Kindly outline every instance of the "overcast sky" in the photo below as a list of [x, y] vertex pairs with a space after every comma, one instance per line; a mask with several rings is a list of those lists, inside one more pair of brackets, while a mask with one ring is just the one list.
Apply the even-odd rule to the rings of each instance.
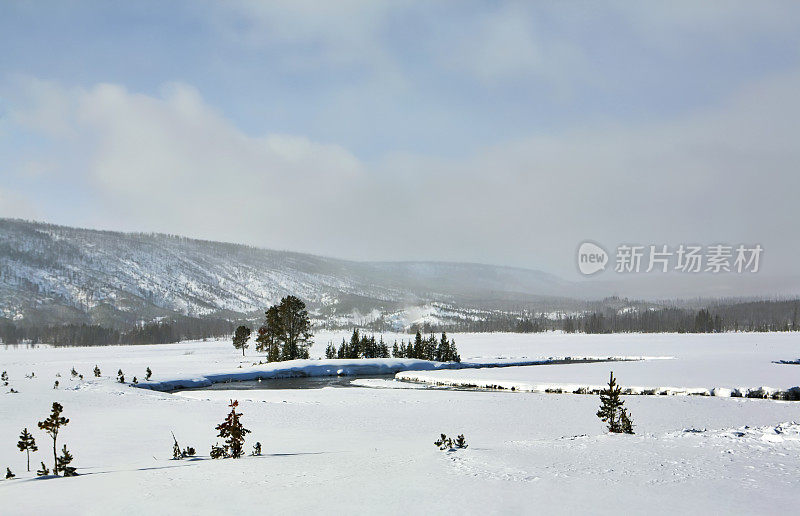
[[800, 248], [800, 2], [471, 2], [251, 1], [21, 2], [0, 2], [0, 215], [94, 228], [164, 232], [363, 260], [455, 260], [521, 266], [575, 278], [574, 249], [586, 238], [605, 244], [761, 243], [764, 274], [795, 274]]

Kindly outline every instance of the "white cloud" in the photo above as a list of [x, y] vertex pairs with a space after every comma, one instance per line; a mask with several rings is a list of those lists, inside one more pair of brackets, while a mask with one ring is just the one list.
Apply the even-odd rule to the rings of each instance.
[[[683, 242], [761, 242], [775, 271], [791, 271], [800, 243], [791, 237], [797, 216], [795, 200], [800, 178], [795, 172], [800, 152], [795, 142], [800, 111], [795, 93], [800, 87], [800, 74], [790, 74], [759, 82], [701, 112], [636, 126], [605, 124], [545, 135], [535, 135], [472, 150], [457, 159], [423, 155], [394, 155], [367, 164], [342, 147], [291, 135], [248, 135], [206, 102], [196, 90], [184, 84], [168, 84], [158, 96], [139, 95], [117, 85], [103, 84], [81, 91], [51, 86], [45, 90], [66, 99], [71, 111], [54, 122], [65, 126], [64, 137], [87, 151], [85, 163], [61, 172], [89, 185], [97, 202], [90, 225], [107, 226], [109, 221], [122, 221], [123, 229], [155, 230], [364, 259], [448, 259], [536, 266], [564, 274], [572, 270], [572, 256], [577, 242], [590, 238], [610, 246], [623, 241], [672, 244]], [[24, 107], [37, 114], [50, 100], [37, 97]], [[17, 120], [36, 119], [22, 109]], [[70, 198], [52, 210], [69, 210]], [[49, 163], [58, 162], [57, 156], [43, 156]]]

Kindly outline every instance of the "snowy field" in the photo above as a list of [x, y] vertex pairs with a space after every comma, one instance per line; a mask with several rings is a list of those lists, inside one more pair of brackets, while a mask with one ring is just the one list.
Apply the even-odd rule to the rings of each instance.
[[[0, 395], [0, 469], [9, 465], [18, 478], [0, 482], [0, 512], [7, 514], [180, 514], [323, 512], [330, 514], [377, 513], [475, 514], [542, 513], [795, 513], [800, 497], [800, 424], [800, 402], [697, 396], [625, 396], [636, 426], [637, 435], [607, 435], [596, 416], [598, 397], [588, 395], [466, 391], [414, 388], [392, 389], [354, 388], [159, 392], [115, 383], [116, 371], [121, 368], [129, 381], [151, 367], [154, 382], [251, 368], [260, 358], [249, 350], [245, 358], [227, 342], [186, 342], [170, 345], [56, 349], [0, 348], [0, 369], [8, 371], [10, 384]], [[424, 372], [428, 375], [476, 377], [522, 383], [603, 383], [612, 368], [623, 385], [670, 385], [678, 387], [790, 387], [800, 384], [800, 366], [772, 364], [773, 360], [800, 358], [800, 341], [796, 334], [658, 335], [560, 335], [456, 334], [456, 341], [463, 360], [522, 360], [569, 356], [672, 356], [670, 360]], [[14, 446], [23, 426], [34, 433], [40, 450], [31, 456], [32, 469], [53, 461], [47, 437], [35, 424], [47, 416], [53, 401], [60, 401], [70, 422], [58, 436], [74, 455], [79, 478], [37, 479], [25, 470], [25, 455]], [[264, 456], [211, 461], [207, 455], [231, 397], [239, 400], [245, 426], [251, 429], [246, 448], [262, 442]], [[440, 451], [431, 443], [442, 433], [465, 434], [470, 448], [450, 453]], [[172, 430], [182, 445], [199, 450], [195, 460], [172, 461]], [[320, 356], [329, 339], [339, 344], [343, 333], [320, 333], [311, 356]], [[70, 378], [71, 367], [84, 375], [84, 380]], [[102, 371], [101, 379], [91, 376], [96, 363]]]
[[[499, 387], [525, 391], [600, 389], [607, 382], [609, 370], [613, 370], [621, 386], [632, 393], [689, 394], [724, 396], [738, 395], [767, 396], [774, 392], [785, 392], [800, 385], [800, 366], [774, 363], [780, 360], [795, 360], [800, 354], [800, 338], [797, 334], [777, 333], [740, 333], [736, 334], [683, 335], [616, 335], [578, 336], [551, 334], [535, 339], [535, 343], [525, 347], [524, 336], [505, 335], [517, 352], [530, 355], [543, 354], [557, 350], [559, 354], [572, 357], [592, 355], [601, 352], [609, 355], [626, 356], [638, 354], [668, 356], [669, 360], [648, 360], [643, 362], [599, 363], [452, 371], [433, 371], [401, 373], [398, 377], [409, 380], [457, 386]], [[472, 350], [476, 334], [461, 339]]]

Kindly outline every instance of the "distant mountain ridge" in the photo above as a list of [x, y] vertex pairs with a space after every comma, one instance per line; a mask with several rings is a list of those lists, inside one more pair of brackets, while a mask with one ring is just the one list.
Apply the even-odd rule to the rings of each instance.
[[578, 285], [540, 271], [478, 264], [438, 262], [359, 262], [160, 234], [127, 233], [76, 228], [14, 219], [0, 219], [0, 317], [35, 324], [78, 322], [119, 325], [168, 317], [173, 315], [235, 317], [252, 315], [289, 293], [303, 298], [318, 318], [342, 318], [352, 314], [387, 313], [408, 307], [435, 303], [464, 308], [501, 308], [514, 305], [564, 303], [557, 298], [582, 297]]

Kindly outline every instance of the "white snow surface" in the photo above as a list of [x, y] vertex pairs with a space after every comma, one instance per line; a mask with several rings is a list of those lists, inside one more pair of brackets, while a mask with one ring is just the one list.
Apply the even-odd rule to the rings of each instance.
[[[277, 514], [319, 512], [338, 514], [577, 514], [734, 514], [795, 513], [800, 496], [800, 403], [757, 399], [674, 396], [625, 396], [625, 403], [633, 415], [637, 435], [608, 435], [595, 415], [599, 398], [588, 395], [462, 391], [420, 388], [380, 389], [393, 381], [361, 379], [357, 388], [231, 390], [192, 390], [172, 394], [118, 384], [114, 378], [121, 367], [129, 381], [151, 366], [154, 383], [246, 370], [261, 358], [249, 350], [245, 358], [227, 342], [186, 342], [168, 345], [85, 348], [0, 348], [0, 369], [8, 371], [10, 383], [0, 396], [0, 468], [10, 467], [18, 478], [0, 482], [0, 511], [4, 514]], [[564, 356], [674, 356], [671, 360], [424, 372], [431, 375], [501, 375], [515, 381], [528, 381], [542, 373], [552, 380], [602, 384], [612, 367], [623, 386], [646, 380], [669, 385], [797, 385], [800, 368], [771, 361], [798, 357], [797, 334], [654, 335], [561, 335], [455, 334], [464, 361], [528, 360]], [[37, 479], [25, 470], [25, 456], [14, 445], [23, 426], [35, 435], [40, 449], [30, 457], [34, 471], [42, 459], [51, 466], [50, 442], [35, 424], [47, 416], [53, 401], [60, 401], [70, 422], [58, 436], [74, 455], [79, 477]], [[258, 440], [263, 444], [263, 456], [214, 461], [208, 458], [209, 447], [218, 440], [214, 427], [224, 419], [229, 399], [239, 399], [243, 422], [248, 429], [247, 450]], [[431, 443], [442, 433], [466, 435], [469, 449], [442, 453]], [[171, 430], [183, 446], [195, 446], [199, 456], [192, 460], [171, 461]], [[329, 338], [338, 344], [343, 334], [320, 334], [311, 356], [319, 356]], [[103, 370], [101, 379], [90, 375], [95, 363]], [[71, 367], [84, 375], [84, 381], [70, 377]]]

